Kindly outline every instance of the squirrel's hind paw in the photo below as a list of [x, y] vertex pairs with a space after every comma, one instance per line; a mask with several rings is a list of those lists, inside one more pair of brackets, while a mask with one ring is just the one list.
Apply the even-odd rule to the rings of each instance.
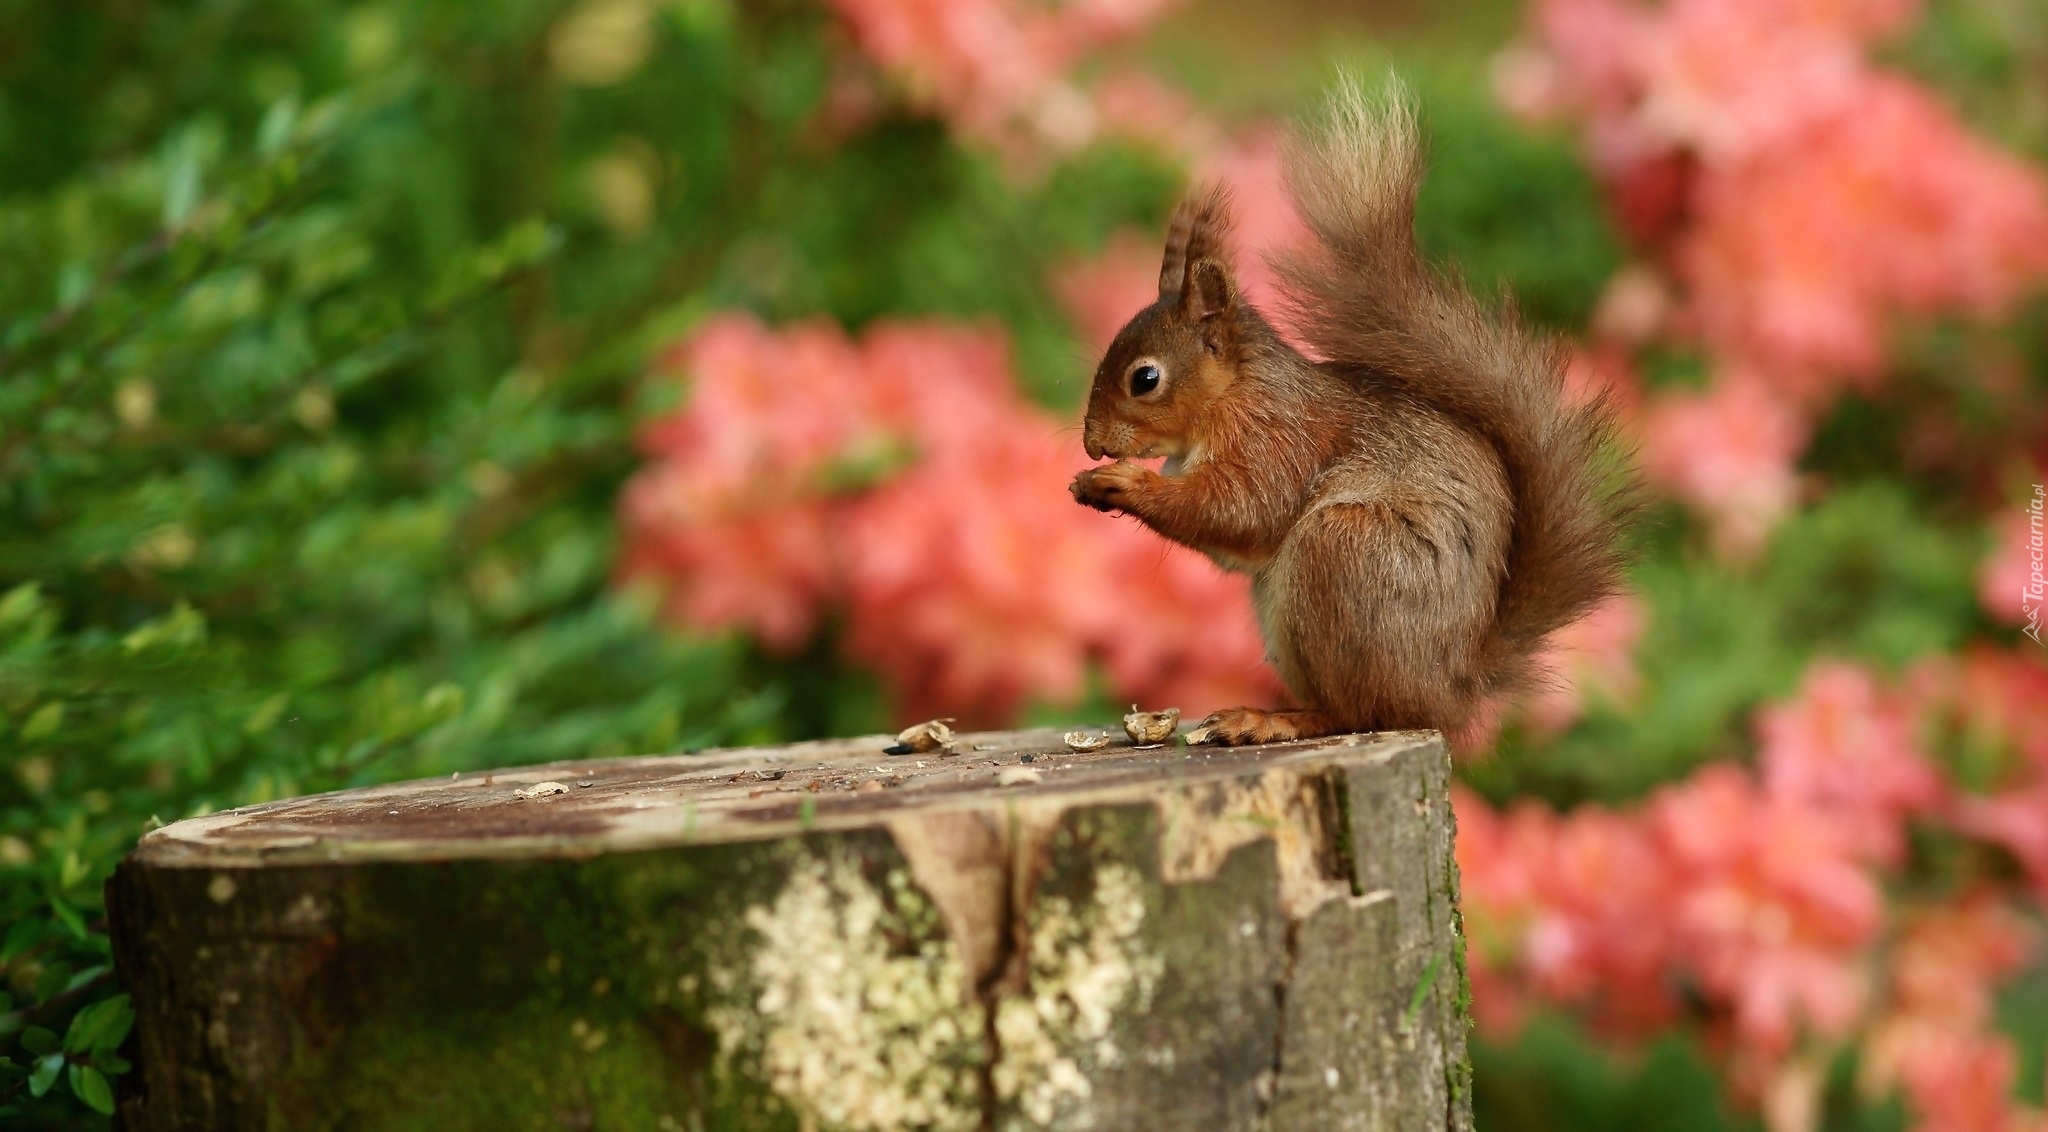
[[1340, 732], [1343, 728], [1335, 720], [1319, 711], [1268, 711], [1251, 708], [1235, 708], [1213, 713], [1187, 734], [1186, 741], [1191, 745], [1208, 743], [1230, 746], [1257, 745], [1317, 737]]

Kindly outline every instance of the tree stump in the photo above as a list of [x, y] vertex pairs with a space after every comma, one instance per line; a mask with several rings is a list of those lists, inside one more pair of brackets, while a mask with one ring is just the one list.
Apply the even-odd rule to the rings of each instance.
[[1050, 730], [961, 735], [952, 754], [886, 755], [884, 737], [666, 757], [563, 763], [294, 799], [182, 821], [147, 834], [108, 884], [117, 965], [138, 1017], [119, 1113], [126, 1129], [871, 1129], [1464, 1130], [1470, 1127], [1464, 972], [1444, 743], [1434, 732], [1363, 735], [1245, 749], [1112, 746], [1075, 754]]

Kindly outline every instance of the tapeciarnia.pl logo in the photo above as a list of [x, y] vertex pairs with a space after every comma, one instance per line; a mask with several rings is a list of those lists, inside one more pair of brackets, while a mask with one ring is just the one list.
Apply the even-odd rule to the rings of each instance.
[[2038, 644], [2042, 644], [2042, 621], [2044, 600], [2048, 600], [2048, 576], [2044, 576], [2044, 489], [2042, 484], [2034, 484], [2032, 497], [2028, 503], [2030, 568], [2028, 580], [2022, 594], [2021, 610], [2026, 622], [2023, 632]]

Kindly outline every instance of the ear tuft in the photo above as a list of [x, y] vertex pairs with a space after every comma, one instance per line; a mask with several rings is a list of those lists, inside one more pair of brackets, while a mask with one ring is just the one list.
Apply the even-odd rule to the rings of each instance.
[[1228, 267], [1218, 259], [1205, 257], [1193, 261], [1188, 267], [1183, 290], [1183, 306], [1188, 317], [1196, 321], [1206, 321], [1229, 315], [1233, 310], [1238, 293]]
[[1229, 195], [1221, 186], [1183, 198], [1176, 210], [1168, 231], [1159, 280], [1159, 296], [1163, 299], [1178, 298], [1182, 292], [1189, 263], [1204, 258], [1228, 260], [1229, 210]]

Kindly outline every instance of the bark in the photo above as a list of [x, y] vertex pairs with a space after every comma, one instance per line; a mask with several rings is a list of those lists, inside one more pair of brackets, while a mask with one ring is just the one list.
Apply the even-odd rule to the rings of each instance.
[[[958, 756], [884, 754], [887, 738], [547, 766], [296, 799], [183, 821], [148, 834], [108, 884], [117, 967], [139, 1015], [118, 1118], [127, 1129], [1252, 1129], [1469, 1130], [1465, 987], [1444, 744], [1433, 732], [1354, 736], [1243, 750], [1175, 747], [1069, 753], [1051, 731], [964, 735]], [[520, 796], [545, 781], [566, 793]]]

